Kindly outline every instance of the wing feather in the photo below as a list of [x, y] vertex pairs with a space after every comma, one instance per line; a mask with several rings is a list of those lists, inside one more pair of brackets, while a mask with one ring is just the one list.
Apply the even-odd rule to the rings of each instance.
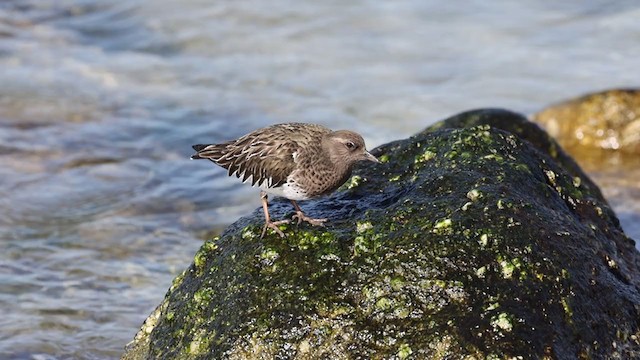
[[250, 178], [252, 185], [271, 187], [278, 187], [285, 183], [289, 174], [293, 172], [296, 167], [296, 159], [304, 150], [299, 142], [307, 143], [314, 140], [318, 141], [322, 136], [330, 130], [320, 126], [311, 127], [307, 124], [279, 124], [250, 133], [236, 140], [220, 144], [200, 145], [193, 146], [197, 152], [192, 158], [196, 159], [203, 158], [208, 159], [222, 167], [228, 170], [229, 176], [234, 175], [244, 182]]

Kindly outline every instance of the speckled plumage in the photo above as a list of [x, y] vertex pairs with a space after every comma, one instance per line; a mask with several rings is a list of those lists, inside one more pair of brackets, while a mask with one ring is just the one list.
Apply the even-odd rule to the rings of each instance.
[[192, 146], [197, 152], [191, 159], [208, 159], [226, 169], [229, 175], [233, 175], [262, 189], [263, 208], [265, 212], [266, 221], [265, 228], [270, 227], [282, 236], [285, 236], [275, 225], [283, 222], [271, 222], [268, 214], [266, 193], [282, 196], [291, 200], [296, 210], [295, 218], [299, 221], [306, 221], [314, 225], [321, 225], [327, 219], [312, 219], [305, 216], [295, 201], [317, 197], [334, 191], [350, 177], [352, 168], [357, 161], [364, 160], [377, 161], [377, 159], [367, 152], [362, 137], [354, 132], [346, 130], [333, 131], [320, 125], [300, 123], [275, 124], [255, 131], [234, 140], [219, 144], [201, 144]]

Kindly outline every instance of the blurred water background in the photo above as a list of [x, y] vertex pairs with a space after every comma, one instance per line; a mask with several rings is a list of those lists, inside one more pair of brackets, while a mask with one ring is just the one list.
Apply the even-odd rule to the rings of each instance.
[[[412, 134], [445, 117], [477, 107], [502, 107], [529, 114], [560, 100], [600, 89], [640, 85], [640, 3], [633, 1], [463, 1], [352, 1], [296, 2], [292, 1], [40, 0], [3, 0], [0, 4], [0, 281], [0, 359], [117, 359], [151, 310], [159, 303], [174, 277], [188, 265], [203, 240], [259, 206], [258, 191], [242, 185], [208, 163], [188, 161], [191, 144], [227, 140], [268, 124], [293, 121], [316, 122], [334, 128], [350, 128], [363, 134], [370, 148]], [[627, 233], [640, 239], [640, 173], [633, 167], [597, 169], [589, 169], [619, 213]]]

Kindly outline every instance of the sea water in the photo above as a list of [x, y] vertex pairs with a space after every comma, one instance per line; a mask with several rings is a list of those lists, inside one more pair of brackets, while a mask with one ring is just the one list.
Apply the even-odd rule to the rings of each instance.
[[[640, 85], [640, 4], [634, 1], [457, 1], [301, 1], [32, 0], [3, 0], [0, 4], [0, 271], [0, 359], [105, 359], [118, 357], [148, 314], [160, 303], [173, 278], [189, 265], [201, 242], [259, 206], [258, 193], [210, 164], [188, 160], [192, 144], [229, 140], [264, 125], [280, 122], [312, 122], [361, 132], [370, 148], [412, 134], [445, 117], [478, 107], [502, 107], [529, 114], [557, 101], [600, 89]], [[609, 174], [594, 171], [631, 237], [640, 238], [640, 192], [637, 171], [630, 169]]]

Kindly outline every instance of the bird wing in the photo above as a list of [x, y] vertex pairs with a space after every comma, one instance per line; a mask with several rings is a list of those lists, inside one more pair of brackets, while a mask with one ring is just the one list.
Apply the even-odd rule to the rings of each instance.
[[268, 187], [277, 187], [283, 185], [287, 180], [288, 175], [296, 168], [295, 155], [301, 149], [297, 142], [277, 134], [252, 133], [235, 140], [220, 144], [215, 144], [200, 146], [199, 150], [195, 145], [197, 153], [194, 158], [206, 158], [228, 170], [229, 176], [234, 175], [244, 182], [251, 180], [252, 186], [256, 184]]

